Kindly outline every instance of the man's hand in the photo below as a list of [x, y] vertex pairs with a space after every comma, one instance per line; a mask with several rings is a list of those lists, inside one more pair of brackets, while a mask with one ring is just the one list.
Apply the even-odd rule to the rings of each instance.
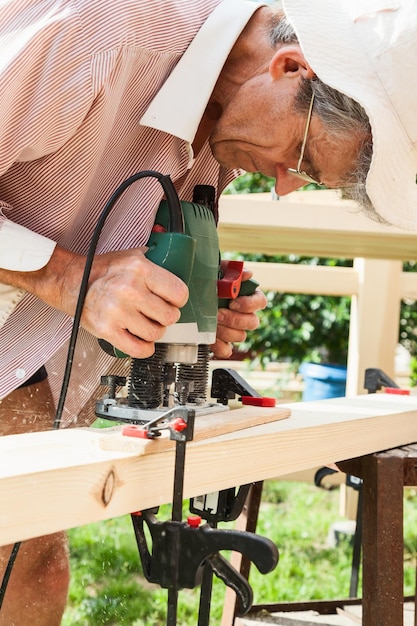
[[[246, 331], [257, 329], [259, 322], [256, 312], [265, 308], [267, 301], [266, 297], [263, 292], [257, 289], [251, 296], [241, 296], [231, 301], [228, 308], [220, 308], [218, 314], [218, 321], [216, 342], [211, 347], [215, 357], [222, 359], [228, 359], [232, 354], [232, 344], [243, 341], [246, 337]], [[244, 281], [250, 279], [253, 273], [248, 270], [244, 270], [242, 280]]]
[[[154, 341], [162, 337], [166, 327], [177, 322], [180, 316], [180, 309], [188, 300], [188, 288], [178, 277], [148, 260], [144, 255], [145, 249], [134, 249], [130, 250], [113, 252], [96, 256], [91, 270], [88, 289], [81, 319], [82, 326], [92, 334], [109, 342], [120, 350], [136, 358], [146, 358], [154, 353]], [[76, 306], [86, 258], [57, 247], [47, 265], [41, 269], [33, 272], [14, 272], [0, 271], [0, 281], [25, 289], [32, 293], [51, 306], [71, 316], [75, 313]]]

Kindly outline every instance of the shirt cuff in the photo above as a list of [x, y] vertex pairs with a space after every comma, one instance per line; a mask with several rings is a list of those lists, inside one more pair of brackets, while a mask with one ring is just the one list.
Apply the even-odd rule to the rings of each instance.
[[0, 267], [7, 270], [24, 272], [29, 271], [35, 271], [45, 266], [48, 262], [56, 246], [56, 242], [11, 221], [6, 218], [3, 222], [0, 231]]

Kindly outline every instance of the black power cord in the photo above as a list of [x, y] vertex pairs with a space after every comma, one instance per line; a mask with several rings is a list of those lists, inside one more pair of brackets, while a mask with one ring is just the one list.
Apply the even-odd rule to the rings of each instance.
[[13, 567], [21, 544], [21, 542], [16, 542], [13, 546], [8, 562], [0, 589], [0, 610], [3, 603], [3, 601], [7, 587]]
[[[149, 177], [157, 178], [164, 190], [169, 212], [170, 226], [170, 231], [184, 233], [184, 227], [183, 216], [180, 201], [170, 176], [151, 170], [144, 170], [129, 177], [115, 190], [107, 202], [99, 217], [91, 239], [77, 301], [76, 309], [73, 321], [61, 391], [53, 424], [53, 429], [59, 429], [60, 426], [72, 368], [75, 348], [80, 325], [81, 316], [84, 305], [88, 287], [88, 282], [99, 238], [107, 218], [119, 198], [130, 185], [141, 179]], [[13, 546], [0, 588], [0, 611], [2, 606], [9, 580], [22, 542], [16, 542]]]

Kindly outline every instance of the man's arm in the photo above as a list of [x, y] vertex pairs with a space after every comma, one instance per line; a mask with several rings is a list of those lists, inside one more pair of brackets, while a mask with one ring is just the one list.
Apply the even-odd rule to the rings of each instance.
[[[188, 287], [173, 274], [149, 261], [144, 255], [144, 248], [113, 252], [96, 256], [91, 269], [89, 284], [81, 319], [82, 326], [92, 334], [106, 340], [131, 356], [138, 358], [150, 356], [154, 350], [154, 341], [162, 336], [166, 326], [173, 324], [179, 319], [180, 309], [188, 299]], [[50, 306], [72, 316], [74, 315], [85, 264], [85, 257], [56, 246], [47, 264], [34, 271], [20, 271], [0, 269], [0, 282], [23, 289], [33, 294]]]

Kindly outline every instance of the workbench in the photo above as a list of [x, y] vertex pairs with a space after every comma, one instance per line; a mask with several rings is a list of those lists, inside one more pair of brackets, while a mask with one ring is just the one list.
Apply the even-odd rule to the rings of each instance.
[[[403, 508], [403, 487], [408, 486], [417, 486], [417, 444], [411, 444], [339, 463], [341, 469], [362, 479], [363, 510], [362, 515], [363, 528], [362, 539], [363, 565], [363, 624], [367, 626], [403, 625], [404, 565]], [[413, 623], [417, 624], [417, 614]]]
[[[276, 408], [245, 407], [233, 409], [233, 413], [251, 421], [254, 415], [271, 417], [271, 412], [277, 411], [277, 419], [264, 424], [187, 443], [184, 491], [185, 498], [265, 479], [277, 477], [333, 462], [351, 460], [343, 468], [364, 478], [364, 544], [363, 606], [366, 626], [401, 626], [402, 615], [402, 486], [416, 482], [414, 447], [410, 463], [402, 460], [408, 456], [401, 453], [373, 454], [406, 445], [417, 439], [417, 397], [379, 394], [280, 405]], [[0, 437], [0, 545], [125, 514], [171, 501], [175, 446], [137, 440], [131, 449], [106, 449], [106, 437], [115, 435], [96, 429], [74, 429]], [[382, 610], [388, 601], [391, 608], [390, 619], [385, 612], [383, 621], [370, 609], [378, 604]], [[393, 575], [387, 576], [388, 564]], [[388, 482], [390, 491], [383, 488]]]

